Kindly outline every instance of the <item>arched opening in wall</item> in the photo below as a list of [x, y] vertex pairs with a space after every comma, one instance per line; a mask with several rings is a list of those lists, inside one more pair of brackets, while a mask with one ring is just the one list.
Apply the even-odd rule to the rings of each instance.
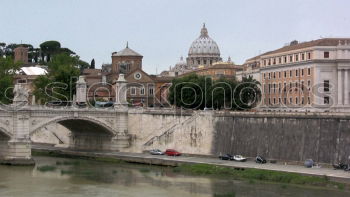
[[[76, 150], [93, 150], [97, 151], [106, 150], [112, 150], [112, 137], [114, 136], [113, 131], [99, 123], [94, 121], [83, 119], [74, 119], [66, 119], [54, 121], [47, 124], [39, 129], [35, 131], [31, 135], [31, 140], [34, 142], [44, 143], [46, 142], [61, 147], [65, 147]], [[47, 137], [48, 133], [52, 133], [51, 137]]]
[[11, 139], [10, 136], [7, 135], [4, 131], [0, 129], [0, 159], [6, 156], [8, 151], [8, 141]]

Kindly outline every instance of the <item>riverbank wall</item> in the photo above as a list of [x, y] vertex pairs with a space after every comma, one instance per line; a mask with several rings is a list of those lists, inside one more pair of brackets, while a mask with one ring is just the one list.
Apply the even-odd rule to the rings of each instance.
[[[272, 160], [304, 162], [306, 158], [321, 163], [328, 163], [349, 162], [350, 150], [350, 114], [330, 113], [252, 112], [195, 111], [191, 110], [170, 110], [130, 109], [128, 115], [128, 133], [131, 137], [130, 146], [119, 151], [140, 153], [154, 148], [163, 150], [173, 148], [183, 153], [216, 156], [227, 153], [236, 154], [241, 154], [247, 157], [253, 157], [260, 155]], [[34, 142], [49, 143], [58, 143], [57, 146], [68, 147], [70, 131], [62, 126], [49, 125], [45, 130], [36, 132], [31, 138]], [[49, 135], [49, 130], [55, 131]]]
[[301, 162], [307, 159], [312, 159], [317, 162], [326, 163], [348, 162], [350, 154], [350, 115], [345, 114], [317, 113], [264, 113], [260, 112], [252, 113], [246, 112], [184, 111], [180, 112], [168, 111], [135, 111], [129, 111], [129, 133], [134, 136], [130, 148], [123, 150], [130, 152], [140, 152], [154, 148], [158, 148], [163, 150], [167, 148], [174, 148], [185, 153], [211, 155], [218, 155], [227, 153], [240, 154], [250, 157], [261, 155], [269, 159], [273, 159], [287, 161], [297, 161]]

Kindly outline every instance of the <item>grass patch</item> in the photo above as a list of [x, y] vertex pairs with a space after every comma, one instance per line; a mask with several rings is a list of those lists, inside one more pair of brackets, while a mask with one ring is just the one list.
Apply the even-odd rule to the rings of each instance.
[[217, 197], [235, 197], [235, 193], [233, 192], [229, 193], [223, 194], [215, 194], [212, 196]]
[[[32, 156], [41, 156], [54, 157], [65, 158], [76, 159], [80, 159], [96, 161], [100, 162], [117, 163], [128, 163], [122, 160], [110, 157], [100, 157], [84, 155], [73, 155], [61, 152], [62, 151], [48, 151], [32, 150]], [[64, 164], [64, 162], [59, 162], [55, 164], [60, 165], [75, 165], [73, 164]]]
[[38, 170], [42, 172], [55, 171], [56, 169], [56, 167], [54, 166], [46, 165], [44, 166], [38, 166], [37, 169]]
[[340, 189], [345, 187], [345, 185], [341, 183], [331, 182], [328, 177], [322, 177], [306, 176], [295, 173], [281, 172], [266, 170], [253, 169], [237, 170], [231, 168], [212, 165], [206, 164], [185, 164], [175, 168], [177, 172], [185, 172], [198, 175], [216, 175], [228, 177], [236, 179], [245, 179], [250, 181], [255, 180], [271, 182], [290, 184], [304, 185], [317, 186], [335, 186]]
[[146, 173], [150, 172], [150, 169], [144, 168], [142, 168], [138, 170], [142, 173]]
[[82, 163], [79, 161], [76, 160], [72, 161], [56, 161], [56, 165], [79, 165]]

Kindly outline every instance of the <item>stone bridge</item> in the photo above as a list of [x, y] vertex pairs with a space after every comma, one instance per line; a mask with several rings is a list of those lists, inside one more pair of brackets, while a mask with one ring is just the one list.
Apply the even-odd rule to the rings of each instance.
[[92, 108], [78, 108], [74, 107], [56, 108], [50, 108], [42, 106], [30, 106], [26, 105], [19, 109], [0, 109], [0, 159], [5, 163], [31, 163], [31, 143], [30, 136], [36, 131], [50, 124], [59, 123], [71, 131], [70, 148], [84, 150], [102, 150], [117, 151], [130, 145], [130, 136], [128, 133], [128, 113], [127, 109], [119, 108], [102, 109]]

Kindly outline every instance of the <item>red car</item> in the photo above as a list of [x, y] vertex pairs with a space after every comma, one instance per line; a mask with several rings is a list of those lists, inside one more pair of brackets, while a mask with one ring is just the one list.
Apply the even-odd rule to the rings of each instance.
[[166, 155], [169, 156], [180, 156], [181, 154], [181, 153], [173, 149], [167, 149], [165, 152]]

